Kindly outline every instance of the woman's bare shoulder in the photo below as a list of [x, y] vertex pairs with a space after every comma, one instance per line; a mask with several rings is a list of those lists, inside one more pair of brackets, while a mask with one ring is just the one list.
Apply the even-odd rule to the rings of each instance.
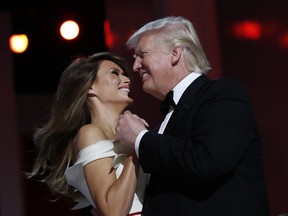
[[100, 128], [96, 126], [91, 124], [87, 124], [87, 125], [82, 126], [78, 132], [74, 140], [74, 143], [79, 151], [85, 147], [96, 143], [102, 140], [105, 140], [106, 138], [105, 134], [103, 132]]

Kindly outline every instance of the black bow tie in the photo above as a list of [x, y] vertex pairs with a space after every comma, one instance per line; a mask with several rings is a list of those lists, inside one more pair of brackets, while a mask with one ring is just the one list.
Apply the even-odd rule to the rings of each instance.
[[176, 105], [173, 99], [173, 91], [170, 91], [166, 96], [164, 101], [161, 102], [160, 109], [163, 116], [165, 116], [169, 111], [171, 105], [174, 109]]

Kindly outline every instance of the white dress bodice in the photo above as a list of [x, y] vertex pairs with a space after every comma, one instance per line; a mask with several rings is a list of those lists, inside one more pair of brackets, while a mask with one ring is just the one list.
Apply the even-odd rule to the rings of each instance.
[[[88, 189], [87, 183], [84, 174], [84, 166], [91, 162], [101, 158], [109, 157], [113, 157], [112, 165], [115, 169], [116, 173], [116, 177], [118, 178], [122, 172], [124, 165], [125, 158], [127, 154], [130, 149], [124, 145], [118, 142], [111, 140], [103, 140], [88, 146], [82, 149], [78, 154], [76, 163], [72, 166], [68, 167], [65, 172], [66, 179], [69, 185], [73, 186], [77, 190], [84, 196], [75, 201], [79, 203], [71, 209], [78, 209], [86, 207], [91, 205], [95, 208], [98, 208], [95, 205]], [[141, 211], [144, 197], [144, 193], [148, 178], [148, 175], [143, 172], [141, 168], [140, 168], [138, 176], [138, 180], [136, 188], [131, 209], [129, 213]]]

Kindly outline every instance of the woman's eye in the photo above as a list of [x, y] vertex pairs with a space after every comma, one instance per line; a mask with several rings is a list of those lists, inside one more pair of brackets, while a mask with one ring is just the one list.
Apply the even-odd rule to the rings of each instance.
[[111, 73], [116, 75], [119, 76], [119, 72], [115, 70], [114, 69]]

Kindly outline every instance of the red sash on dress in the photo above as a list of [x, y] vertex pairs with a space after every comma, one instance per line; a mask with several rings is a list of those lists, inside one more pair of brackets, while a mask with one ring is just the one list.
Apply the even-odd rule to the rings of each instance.
[[141, 215], [142, 212], [133, 212], [135, 213], [131, 213], [126, 216], [130, 216]]

